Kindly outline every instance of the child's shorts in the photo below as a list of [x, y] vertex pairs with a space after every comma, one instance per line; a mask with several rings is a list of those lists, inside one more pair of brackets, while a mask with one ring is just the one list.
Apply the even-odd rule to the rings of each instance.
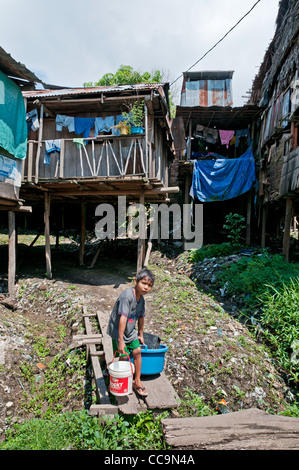
[[[130, 354], [130, 352], [139, 347], [140, 347], [140, 343], [138, 339], [136, 339], [129, 343], [126, 343], [125, 347], [125, 351], [129, 354]], [[112, 339], [113, 351], [114, 354], [117, 350], [118, 352], [118, 343], [116, 340]], [[119, 354], [119, 352], [116, 356], [116, 357], [120, 356], [121, 357], [127, 357], [127, 355], [125, 354]]]

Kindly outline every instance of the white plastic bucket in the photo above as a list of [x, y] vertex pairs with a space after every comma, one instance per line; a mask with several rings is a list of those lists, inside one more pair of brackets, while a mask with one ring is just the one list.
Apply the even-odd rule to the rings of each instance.
[[113, 362], [109, 365], [109, 369], [110, 383], [109, 388], [111, 393], [116, 396], [125, 396], [132, 393], [132, 387], [134, 370], [134, 366], [131, 362], [130, 357], [128, 361], [121, 361]]

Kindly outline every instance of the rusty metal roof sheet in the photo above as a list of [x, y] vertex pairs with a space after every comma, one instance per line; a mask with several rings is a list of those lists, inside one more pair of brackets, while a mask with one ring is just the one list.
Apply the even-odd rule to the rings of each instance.
[[247, 127], [254, 120], [258, 118], [264, 109], [265, 108], [254, 105], [245, 105], [242, 107], [225, 107], [215, 106], [205, 107], [201, 106], [189, 107], [177, 106], [176, 111], [176, 115], [177, 117], [181, 116], [184, 122], [186, 127], [191, 118], [193, 123], [197, 123], [207, 127], [213, 127], [223, 129], [242, 129]]
[[71, 88], [53, 89], [26, 91], [23, 92], [23, 96], [27, 98], [45, 98], [80, 95], [85, 95], [105, 93], [114, 92], [118, 93], [125, 92], [131, 90], [135, 92], [137, 91], [156, 90], [158, 91], [166, 85], [169, 84], [161, 83], [140, 83], [140, 84], [109, 86], [87, 87]]

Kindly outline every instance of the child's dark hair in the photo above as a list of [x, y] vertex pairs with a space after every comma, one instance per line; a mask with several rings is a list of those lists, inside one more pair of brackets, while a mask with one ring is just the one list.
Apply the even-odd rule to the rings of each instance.
[[142, 268], [138, 273], [136, 277], [137, 283], [141, 280], [145, 278], [148, 278], [152, 284], [153, 285], [155, 280], [155, 276], [151, 271], [146, 268]]

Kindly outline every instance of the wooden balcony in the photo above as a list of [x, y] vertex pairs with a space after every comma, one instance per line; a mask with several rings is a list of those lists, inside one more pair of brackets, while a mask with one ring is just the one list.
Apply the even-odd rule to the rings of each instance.
[[165, 200], [168, 192], [177, 192], [178, 188], [168, 188], [168, 169], [169, 161], [166, 152], [161, 145], [156, 149], [152, 144], [147, 142], [145, 134], [132, 134], [128, 136], [114, 136], [110, 135], [84, 139], [85, 144], [79, 144], [76, 139], [68, 138], [60, 139], [60, 152], [46, 155], [46, 141], [29, 140], [27, 157], [23, 166], [21, 194], [24, 199], [29, 200], [42, 199], [45, 191], [50, 191], [52, 199], [64, 197], [71, 198], [84, 196], [90, 199], [103, 199], [121, 195], [128, 195], [128, 200], [138, 200], [140, 193], [144, 191], [145, 199], [155, 201]]
[[45, 141], [40, 142], [32, 140], [28, 142], [28, 153], [23, 170], [23, 181], [38, 183], [44, 181], [65, 178], [85, 178], [120, 177], [142, 175], [148, 177], [156, 177], [156, 168], [159, 173], [159, 161], [149, 161], [149, 156], [145, 146], [145, 138], [143, 134], [139, 135], [137, 134], [123, 137], [119, 136], [105, 136], [95, 139], [92, 138], [84, 139], [84, 144], [80, 143], [74, 139], [60, 139], [61, 146], [59, 152], [46, 154]]

